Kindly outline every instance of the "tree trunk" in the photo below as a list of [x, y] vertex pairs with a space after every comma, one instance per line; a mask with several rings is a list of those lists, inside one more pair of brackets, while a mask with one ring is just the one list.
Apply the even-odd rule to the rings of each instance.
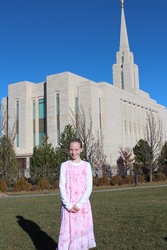
[[150, 182], [152, 182], [152, 167], [150, 167]]
[[43, 179], [46, 179], [46, 165], [44, 165], [43, 168]]

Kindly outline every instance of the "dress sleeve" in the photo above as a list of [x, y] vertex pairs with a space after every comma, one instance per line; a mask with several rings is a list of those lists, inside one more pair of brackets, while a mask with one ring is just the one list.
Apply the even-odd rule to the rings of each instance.
[[67, 210], [70, 210], [72, 208], [72, 204], [68, 201], [66, 194], [66, 187], [65, 189], [66, 181], [65, 168], [65, 164], [63, 163], [62, 162], [60, 170], [59, 185], [60, 192], [61, 198], [62, 203], [63, 203]]
[[76, 205], [80, 210], [84, 204], [85, 203], [86, 203], [90, 196], [92, 191], [92, 173], [91, 166], [88, 162], [86, 172], [87, 173], [86, 178], [86, 188], [85, 192], [82, 197], [77, 203]]

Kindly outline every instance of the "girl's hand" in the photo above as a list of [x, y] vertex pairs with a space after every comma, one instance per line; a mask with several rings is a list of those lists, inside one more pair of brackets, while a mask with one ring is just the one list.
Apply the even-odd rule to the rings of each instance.
[[77, 213], [80, 209], [75, 205], [70, 209], [70, 212]]

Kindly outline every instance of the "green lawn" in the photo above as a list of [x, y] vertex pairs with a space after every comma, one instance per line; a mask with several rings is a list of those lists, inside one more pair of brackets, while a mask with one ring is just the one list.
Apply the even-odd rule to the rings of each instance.
[[[95, 236], [97, 245], [97, 250], [125, 250], [123, 249], [160, 250], [167, 249], [167, 187], [159, 187], [157, 188], [143, 189], [109, 192], [93, 193], [91, 199], [94, 221]], [[14, 250], [18, 249], [25, 250], [55, 250], [57, 243], [60, 224], [60, 196], [46, 196], [44, 197], [6, 198], [0, 199], [0, 250]]]

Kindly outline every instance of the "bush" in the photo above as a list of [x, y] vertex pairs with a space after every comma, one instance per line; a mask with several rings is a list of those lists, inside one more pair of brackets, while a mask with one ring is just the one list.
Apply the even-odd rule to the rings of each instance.
[[97, 186], [109, 186], [110, 185], [110, 181], [106, 176], [102, 176], [104, 177], [99, 178], [97, 182]]
[[32, 185], [31, 187], [31, 191], [38, 191], [39, 189], [38, 185]]
[[8, 191], [6, 183], [3, 179], [0, 179], [0, 191], [3, 192], [7, 192]]
[[21, 179], [17, 180], [14, 186], [14, 187], [13, 191], [17, 191], [15, 192], [20, 191], [30, 191], [31, 190], [31, 186], [29, 182], [27, 181], [22, 177]]
[[59, 189], [59, 179], [57, 179], [56, 181], [55, 179], [54, 185], [54, 189]]
[[38, 186], [40, 190], [49, 190], [50, 188], [50, 184], [48, 180], [44, 179], [40, 179], [38, 182]]
[[118, 175], [114, 176], [112, 178], [111, 184], [114, 185], [122, 185], [123, 183], [123, 182], [122, 178]]
[[157, 179], [156, 175], [153, 175], [152, 177], [152, 181], [155, 182], [157, 181]]
[[98, 182], [98, 179], [94, 177], [93, 178], [93, 186], [97, 186]]
[[123, 183], [126, 184], [134, 184], [135, 182], [135, 180], [133, 176], [127, 176], [123, 179]]
[[159, 171], [156, 175], [156, 181], [165, 181], [166, 179], [166, 177], [164, 173], [160, 172]]
[[146, 181], [145, 176], [141, 174], [139, 175], [138, 176], [138, 183], [145, 183]]

